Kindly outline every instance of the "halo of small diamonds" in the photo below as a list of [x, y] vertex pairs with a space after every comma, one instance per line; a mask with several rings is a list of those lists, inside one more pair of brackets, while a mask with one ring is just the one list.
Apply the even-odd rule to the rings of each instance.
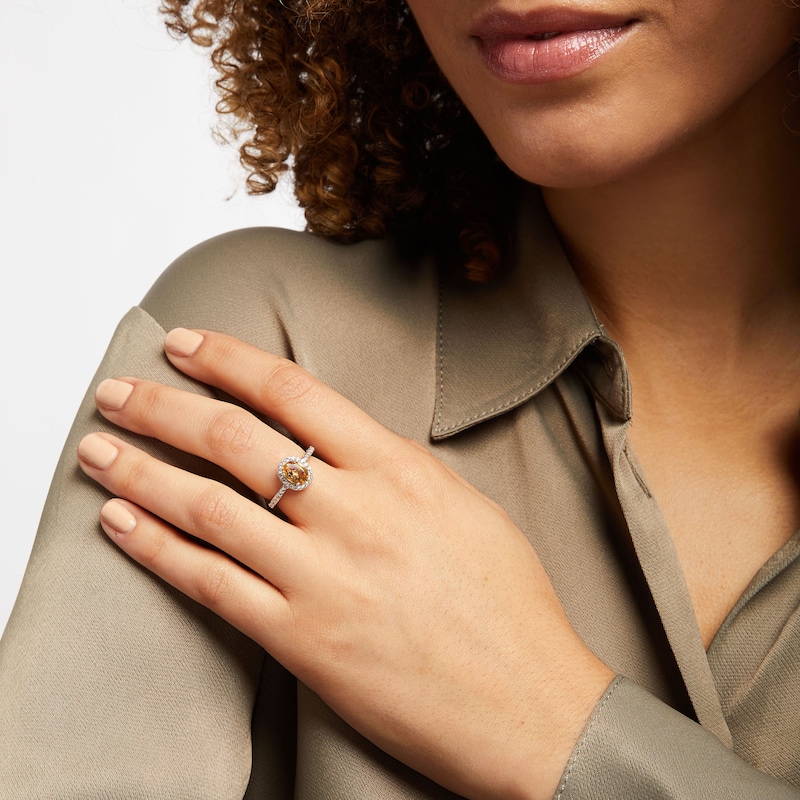
[[312, 472], [308, 460], [314, 452], [314, 446], [308, 448], [303, 456], [299, 458], [295, 456], [283, 459], [278, 466], [277, 474], [282, 486], [268, 504], [268, 508], [273, 509], [287, 490], [300, 491], [308, 487], [312, 479]]

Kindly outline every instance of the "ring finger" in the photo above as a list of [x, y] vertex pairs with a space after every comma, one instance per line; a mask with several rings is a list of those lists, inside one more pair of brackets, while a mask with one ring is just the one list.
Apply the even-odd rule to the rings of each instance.
[[[288, 457], [302, 459], [304, 455], [301, 447], [245, 410], [235, 405], [159, 384], [132, 378], [106, 380], [99, 385], [96, 394], [97, 407], [104, 416], [112, 422], [133, 432], [156, 438], [168, 444], [212, 462], [229, 472], [269, 501], [283, 488], [278, 475], [278, 464]], [[312, 459], [306, 466], [310, 480], [314, 482], [313, 490], [308, 492], [286, 491], [280, 499], [280, 509], [301, 527], [319, 514], [320, 504], [325, 502], [325, 487], [330, 487], [335, 470], [317, 459]]]

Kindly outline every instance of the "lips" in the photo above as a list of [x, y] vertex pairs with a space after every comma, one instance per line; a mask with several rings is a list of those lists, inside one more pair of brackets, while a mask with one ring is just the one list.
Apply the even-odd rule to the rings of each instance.
[[508, 83], [543, 83], [562, 79], [578, 74], [623, 41], [634, 27], [637, 20], [624, 16], [559, 9], [545, 9], [521, 14], [506, 12], [493, 12], [480, 18], [470, 31], [471, 36], [477, 40], [480, 53], [488, 69], [498, 78]]

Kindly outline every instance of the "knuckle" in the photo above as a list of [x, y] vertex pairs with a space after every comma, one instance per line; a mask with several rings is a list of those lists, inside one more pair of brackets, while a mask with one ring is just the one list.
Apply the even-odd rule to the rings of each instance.
[[168, 534], [159, 526], [155, 526], [150, 536], [143, 542], [141, 550], [137, 558], [146, 568], [153, 569], [159, 560], [160, 555], [168, 539]]
[[117, 473], [114, 490], [121, 496], [127, 499], [136, 500], [142, 489], [148, 484], [150, 459], [145, 454], [132, 454], [125, 462], [125, 468]]
[[419, 457], [428, 458], [432, 457], [430, 451], [421, 443], [413, 439], [402, 437], [402, 440], [406, 447], [410, 448]]
[[239, 456], [252, 450], [255, 443], [255, 433], [248, 414], [232, 406], [216, 412], [209, 422], [206, 433], [206, 444], [211, 454], [217, 456]]
[[261, 390], [262, 398], [268, 407], [278, 407], [287, 405], [307, 396], [314, 386], [315, 382], [311, 375], [295, 363], [287, 359], [279, 359], [269, 371], [264, 380]]
[[190, 530], [204, 538], [223, 530], [229, 530], [235, 526], [237, 515], [236, 507], [230, 496], [218, 487], [211, 487], [200, 492], [190, 506], [188, 511]]
[[136, 413], [140, 418], [145, 419], [157, 416], [164, 406], [164, 395], [162, 387], [156, 384], [146, 383], [140, 383], [136, 388]]
[[214, 342], [212, 347], [203, 347], [203, 352], [207, 367], [214, 372], [224, 369], [229, 364], [238, 360], [240, 348], [240, 343], [235, 339], [217, 336], [213, 336], [206, 340], [210, 343]]
[[230, 595], [233, 576], [232, 571], [232, 564], [221, 558], [215, 558], [209, 563], [204, 565], [199, 571], [195, 580], [195, 597], [203, 605], [212, 609], [222, 606]]
[[414, 442], [414, 448], [403, 448], [401, 452], [395, 454], [386, 463], [391, 475], [391, 481], [402, 498], [418, 502], [432, 492], [435, 493], [436, 486], [441, 476], [437, 475], [436, 462], [423, 447]]

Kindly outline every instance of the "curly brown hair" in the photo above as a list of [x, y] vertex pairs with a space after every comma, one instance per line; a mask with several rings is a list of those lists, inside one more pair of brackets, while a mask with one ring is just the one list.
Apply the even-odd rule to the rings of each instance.
[[304, 209], [310, 232], [347, 242], [393, 234], [401, 241], [433, 248], [445, 263], [472, 281], [486, 281], [497, 271], [509, 239], [508, 224], [514, 181], [436, 65], [404, 0], [161, 0], [169, 31], [210, 49], [221, 98], [216, 108], [232, 120], [229, 138], [240, 138], [240, 160], [248, 172], [248, 190], [257, 194], [273, 191], [280, 175], [292, 168], [297, 200]]

